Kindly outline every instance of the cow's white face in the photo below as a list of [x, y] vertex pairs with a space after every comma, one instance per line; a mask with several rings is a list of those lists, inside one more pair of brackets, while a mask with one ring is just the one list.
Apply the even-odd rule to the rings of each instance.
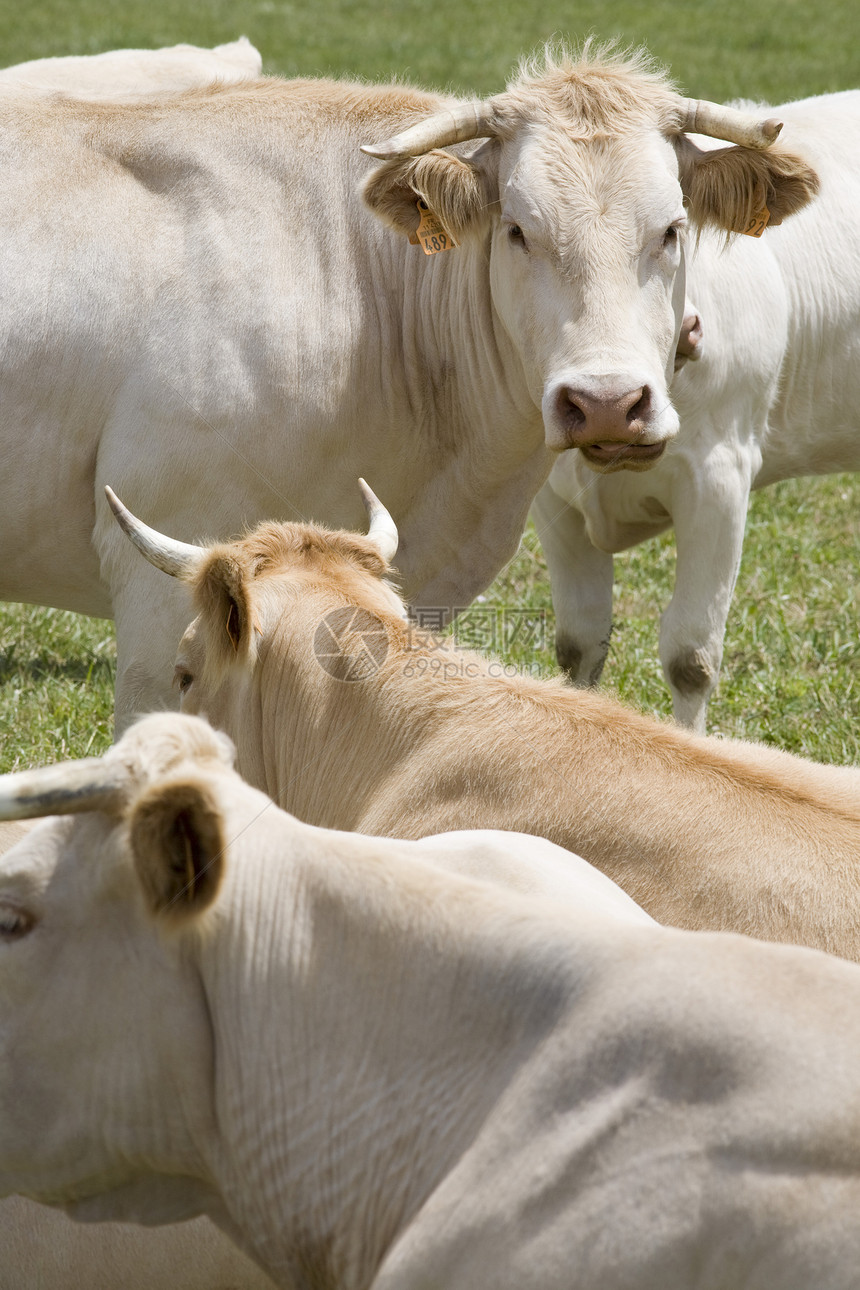
[[[206, 1118], [210, 1091], [189, 1073], [207, 1069], [210, 1043], [196, 980], [178, 949], [156, 934], [130, 863], [119, 822], [97, 813], [44, 821], [0, 860], [0, 1157], [0, 1194], [20, 1192], [89, 1217], [146, 1216], [158, 1222], [200, 1211], [195, 1183], [182, 1179], [182, 1187], [148, 1172], [169, 1159], [180, 1174], [189, 1125]], [[164, 1078], [164, 1070], [175, 1069], [177, 1051], [187, 1058], [188, 1085]]]
[[[383, 163], [366, 175], [361, 189], [368, 208], [401, 234], [414, 235], [418, 224], [417, 199], [426, 203], [461, 245], [473, 238], [481, 244], [471, 269], [480, 275], [488, 236], [491, 242], [492, 333], [485, 342], [497, 346], [502, 364], [521, 364], [525, 387], [543, 414], [547, 446], [557, 451], [578, 447], [594, 470], [648, 469], [679, 426], [667, 393], [684, 312], [683, 235], [685, 221], [733, 232], [745, 231], [765, 200], [771, 227], [805, 206], [818, 190], [818, 178], [802, 158], [775, 145], [781, 123], [680, 95], [640, 57], [605, 56], [586, 47], [579, 58], [549, 53], [542, 67], [530, 62], [503, 93], [479, 102], [449, 104], [364, 149]], [[709, 135], [731, 146], [701, 151], [686, 132]], [[444, 149], [477, 140], [487, 141], [457, 154]]]
[[675, 150], [656, 130], [582, 145], [571, 141], [562, 131], [537, 128], [524, 139], [501, 145], [499, 167], [499, 218], [492, 233], [491, 282], [494, 305], [521, 358], [533, 400], [542, 408], [548, 448], [558, 451], [579, 447], [589, 464], [600, 471], [651, 466], [678, 428], [678, 418], [669, 398], [666, 373], [671, 372], [683, 304], [683, 282], [678, 283], [686, 221]]

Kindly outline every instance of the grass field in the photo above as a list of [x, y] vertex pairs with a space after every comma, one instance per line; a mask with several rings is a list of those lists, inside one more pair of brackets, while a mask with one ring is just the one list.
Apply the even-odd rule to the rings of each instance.
[[[838, 0], [813, 15], [806, 0], [704, 0], [696, 6], [665, 2], [562, 5], [552, 0], [537, 9], [509, 3], [365, 4], [328, 0], [312, 5], [263, 0], [227, 4], [220, 0], [81, 0], [35, 0], [28, 6], [1, 1], [0, 65], [37, 57], [187, 41], [208, 46], [245, 33], [262, 50], [267, 72], [397, 77], [429, 85], [486, 93], [501, 88], [517, 58], [550, 38], [618, 37], [626, 44], [644, 43], [671, 68], [682, 89], [701, 97], [795, 98], [860, 84], [860, 25], [855, 0]], [[860, 479], [842, 476], [789, 482], [754, 497], [744, 559], [728, 633], [722, 685], [711, 709], [711, 727], [723, 733], [763, 739], [826, 761], [860, 761], [860, 663], [857, 574], [860, 533]], [[114, 647], [111, 624], [33, 607], [0, 606], [0, 771], [100, 751], [110, 741]], [[620, 695], [650, 711], [667, 714], [670, 708], [656, 656], [658, 614], [670, 595], [674, 557], [671, 537], [640, 547], [617, 561], [616, 622], [606, 680]], [[493, 586], [480, 612], [502, 614], [502, 606], [531, 609], [540, 628], [502, 651], [518, 662], [552, 670], [550, 599], [545, 569], [533, 532], [527, 532], [520, 555]]]

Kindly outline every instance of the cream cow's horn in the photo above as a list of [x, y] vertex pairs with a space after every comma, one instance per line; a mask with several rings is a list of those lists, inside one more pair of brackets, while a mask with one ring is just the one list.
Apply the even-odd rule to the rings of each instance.
[[784, 124], [775, 118], [761, 119], [754, 115], [734, 108], [702, 100], [682, 99], [682, 104], [686, 112], [680, 127], [682, 131], [698, 133], [750, 148], [761, 150], [766, 149], [776, 140]]
[[0, 820], [12, 820], [97, 810], [118, 812], [128, 796], [129, 771], [120, 764], [113, 765], [99, 758], [88, 758], [0, 776]]
[[120, 526], [138, 550], [151, 564], [174, 577], [189, 577], [195, 572], [206, 552], [205, 548], [182, 542], [168, 537], [142, 523], [125, 507], [107, 484], [105, 490], [108, 502]]
[[370, 524], [367, 536], [376, 546], [385, 561], [389, 563], [394, 559], [399, 543], [399, 537], [397, 527], [390, 514], [363, 479], [359, 478], [358, 483], [369, 516]]
[[374, 145], [362, 145], [361, 151], [380, 160], [391, 160], [422, 155], [434, 149], [477, 138], [492, 136], [492, 111], [488, 103], [478, 100], [458, 104], [448, 109], [444, 109], [420, 121], [389, 139]]

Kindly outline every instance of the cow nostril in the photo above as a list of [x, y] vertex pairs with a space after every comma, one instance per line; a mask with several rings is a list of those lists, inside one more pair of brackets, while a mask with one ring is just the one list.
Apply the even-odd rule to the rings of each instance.
[[645, 421], [650, 417], [652, 406], [652, 398], [650, 388], [646, 384], [641, 390], [632, 392], [630, 397], [635, 400], [629, 408], [626, 414], [627, 423], [631, 424], [637, 421]]
[[556, 400], [556, 409], [559, 419], [571, 430], [575, 431], [585, 427], [587, 419], [587, 412], [576, 399], [576, 391], [564, 386], [558, 393]]

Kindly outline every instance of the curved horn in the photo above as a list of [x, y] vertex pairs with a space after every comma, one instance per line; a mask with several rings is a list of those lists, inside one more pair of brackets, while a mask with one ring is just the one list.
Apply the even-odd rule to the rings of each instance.
[[680, 127], [682, 131], [698, 133], [757, 150], [765, 150], [775, 141], [782, 129], [783, 123], [774, 118], [760, 119], [754, 115], [726, 106], [700, 100], [681, 99], [686, 114]]
[[444, 109], [418, 122], [395, 136], [376, 145], [362, 145], [361, 150], [367, 154], [381, 160], [391, 160], [422, 155], [434, 149], [477, 138], [492, 136], [492, 110], [486, 102], [478, 100], [457, 104], [449, 109]]
[[394, 558], [399, 544], [399, 537], [397, 528], [390, 514], [364, 480], [360, 478], [358, 483], [369, 516], [370, 524], [367, 536], [377, 547], [386, 563], [390, 563]]
[[107, 484], [105, 490], [108, 502], [120, 526], [134, 545], [151, 564], [174, 577], [182, 578], [191, 576], [196, 570], [205, 554], [205, 548], [171, 539], [142, 523], [125, 507]]
[[12, 820], [97, 810], [119, 812], [128, 794], [129, 774], [126, 768], [119, 764], [112, 765], [99, 758], [88, 758], [0, 776], [0, 820]]

